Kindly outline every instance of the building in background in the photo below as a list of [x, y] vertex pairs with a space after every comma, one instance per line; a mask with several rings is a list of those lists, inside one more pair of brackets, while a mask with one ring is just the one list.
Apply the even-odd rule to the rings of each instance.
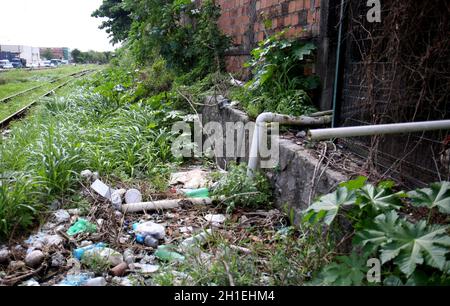
[[69, 60], [69, 56], [70, 52], [69, 53], [69, 48], [65, 47], [41, 47], [40, 49], [40, 53], [42, 57], [48, 60], [52, 59]]
[[28, 46], [22, 45], [0, 45], [0, 51], [3, 55], [4, 56], [11, 57], [11, 56], [20, 58], [25, 60], [28, 67], [37, 66], [39, 65], [40, 59], [40, 49], [35, 47]]

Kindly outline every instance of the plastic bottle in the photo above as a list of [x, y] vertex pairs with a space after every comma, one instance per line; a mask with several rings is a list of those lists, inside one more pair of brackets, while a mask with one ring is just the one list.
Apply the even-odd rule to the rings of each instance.
[[201, 188], [199, 189], [182, 189], [181, 192], [183, 192], [186, 197], [191, 198], [209, 198], [209, 189], [207, 188]]
[[73, 253], [74, 257], [78, 259], [79, 260], [81, 260], [84, 255], [86, 251], [95, 249], [99, 249], [100, 250], [105, 248], [106, 246], [106, 244], [102, 242], [99, 243], [90, 245], [80, 248], [74, 250]]
[[176, 252], [172, 251], [171, 247], [166, 245], [160, 245], [154, 254], [158, 259], [165, 261], [182, 261], [186, 260], [184, 256]]

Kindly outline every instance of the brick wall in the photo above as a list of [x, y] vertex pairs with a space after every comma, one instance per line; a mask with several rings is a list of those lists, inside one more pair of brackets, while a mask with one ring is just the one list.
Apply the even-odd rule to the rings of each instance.
[[[317, 37], [319, 34], [320, 12], [321, 0], [217, 0], [217, 4], [221, 5], [222, 15], [219, 20], [219, 26], [225, 34], [229, 35], [233, 41], [233, 46], [227, 55], [227, 68], [229, 72], [241, 73], [243, 64], [247, 61], [251, 50], [257, 45], [257, 42], [263, 40], [266, 34], [272, 34], [287, 28], [287, 35], [291, 37], [306, 38]], [[265, 29], [265, 25], [270, 27]]]

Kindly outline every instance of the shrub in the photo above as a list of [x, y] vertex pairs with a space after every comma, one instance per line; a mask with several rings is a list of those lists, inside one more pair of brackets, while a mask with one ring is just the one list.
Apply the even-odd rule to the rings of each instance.
[[355, 231], [353, 238], [353, 253], [349, 256], [342, 256], [337, 258], [338, 263], [333, 263], [323, 269], [318, 278], [318, 282], [339, 285], [357, 285], [366, 284], [365, 274], [368, 270], [366, 261], [370, 258], [380, 258], [386, 285], [401, 284], [413, 285], [436, 284], [441, 285], [450, 283], [450, 262], [447, 257], [450, 252], [450, 246], [449, 225], [432, 224], [430, 219], [416, 221], [406, 217], [402, 210], [407, 205], [427, 207], [435, 212], [447, 214], [450, 210], [450, 182], [432, 184], [430, 188], [421, 189], [408, 193], [393, 191], [394, 182], [383, 182], [376, 186], [369, 184], [365, 184], [366, 179], [362, 177], [356, 180], [343, 184], [334, 192], [318, 199], [304, 214], [304, 221], [314, 224], [324, 223], [330, 226], [338, 227], [336, 217], [341, 214], [350, 221]]
[[221, 200], [227, 207], [228, 212], [233, 210], [237, 207], [245, 207], [254, 208], [267, 206], [270, 204], [271, 196], [271, 188], [267, 178], [258, 172], [253, 179], [247, 176], [247, 167], [241, 164], [239, 165], [231, 165], [229, 172], [220, 179], [214, 189], [213, 196], [220, 198]]

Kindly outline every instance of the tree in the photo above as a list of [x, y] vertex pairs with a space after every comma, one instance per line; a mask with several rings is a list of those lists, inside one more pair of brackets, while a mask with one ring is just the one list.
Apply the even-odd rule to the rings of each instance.
[[46, 59], [49, 60], [54, 58], [54, 55], [51, 49], [50, 48], [46, 48], [48, 49], [45, 49], [41, 55], [41, 57]]
[[76, 49], [74, 49], [73, 51], [72, 49], [71, 55], [73, 59], [74, 62], [77, 63], [81, 63], [85, 60], [82, 57], [82, 52], [80, 50]]
[[124, 0], [103, 0], [102, 4], [97, 10], [92, 13], [92, 17], [101, 18], [108, 18], [108, 20], [102, 22], [102, 24], [98, 27], [101, 29], [105, 29], [111, 39], [111, 43], [114, 44], [125, 40], [128, 36], [129, 31], [132, 23], [132, 19], [130, 17], [130, 12]]

